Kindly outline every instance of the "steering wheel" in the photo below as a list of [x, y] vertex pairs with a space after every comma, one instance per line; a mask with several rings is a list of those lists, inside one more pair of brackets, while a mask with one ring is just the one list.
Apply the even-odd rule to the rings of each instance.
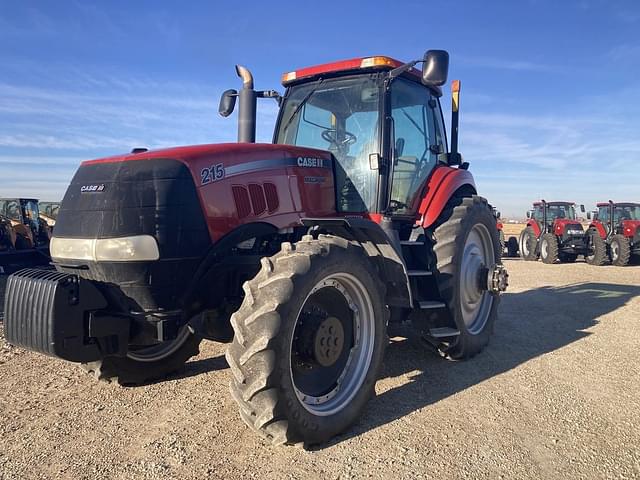
[[342, 131], [345, 137], [342, 141], [338, 142], [337, 139], [337, 129], [333, 128], [323, 130], [321, 135], [322, 139], [333, 145], [337, 147], [345, 147], [353, 145], [357, 142], [357, 138], [354, 134], [347, 131]]

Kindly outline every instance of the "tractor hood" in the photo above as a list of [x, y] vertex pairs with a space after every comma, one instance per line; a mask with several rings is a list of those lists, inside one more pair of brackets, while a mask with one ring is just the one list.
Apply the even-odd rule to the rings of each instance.
[[627, 237], [633, 237], [637, 234], [640, 234], [640, 220], [623, 220], [622, 223], [623, 231], [623, 235]]
[[300, 225], [300, 218], [330, 216], [336, 213], [332, 157], [329, 152], [282, 145], [235, 143], [182, 147], [128, 154], [83, 162], [74, 176], [62, 202], [56, 224], [51, 252], [58, 265], [85, 265], [82, 275], [92, 279], [116, 278], [128, 295], [144, 308], [172, 308], [181, 292], [174, 285], [186, 285], [211, 245], [242, 224], [262, 222], [279, 229]]
[[582, 225], [578, 221], [570, 219], [556, 219], [554, 222], [554, 233], [557, 235], [580, 235], [584, 234], [584, 230]]

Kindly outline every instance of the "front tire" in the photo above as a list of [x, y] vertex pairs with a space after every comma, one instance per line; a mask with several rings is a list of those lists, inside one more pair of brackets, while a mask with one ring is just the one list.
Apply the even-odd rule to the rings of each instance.
[[556, 262], [559, 258], [559, 248], [558, 241], [555, 235], [551, 233], [546, 233], [541, 237], [540, 246], [540, 257], [543, 262], [547, 264], [552, 264]]
[[630, 243], [628, 238], [619, 234], [615, 234], [611, 239], [610, 245], [611, 263], [616, 266], [624, 266], [628, 265], [631, 257], [631, 250]]
[[596, 266], [603, 266], [607, 259], [607, 245], [605, 241], [599, 234], [597, 231], [592, 231], [590, 234], [590, 243], [592, 250], [592, 254], [585, 256], [585, 259], [588, 264]]
[[470, 358], [478, 353], [488, 344], [497, 315], [499, 295], [491, 293], [481, 285], [479, 272], [484, 268], [491, 269], [500, 262], [501, 255], [499, 239], [494, 217], [486, 199], [478, 196], [453, 198], [444, 209], [438, 226], [433, 233], [435, 243], [433, 248], [436, 261], [436, 278], [441, 296], [448, 308], [456, 327], [460, 334], [452, 339], [450, 345], [443, 351], [449, 358], [457, 360]]
[[521, 233], [520, 238], [520, 254], [522, 258], [526, 261], [537, 261], [538, 257], [537, 247], [537, 238], [532, 228], [527, 226]]
[[232, 371], [231, 392], [239, 407], [241, 417], [248, 426], [274, 444], [321, 443], [342, 432], [358, 418], [365, 404], [373, 394], [388, 339], [386, 329], [389, 313], [384, 301], [385, 290], [378, 273], [361, 248], [339, 237], [321, 235], [316, 241], [308, 235], [294, 245], [283, 243], [281, 252], [270, 258], [264, 258], [259, 275], [244, 284], [245, 296], [242, 306], [230, 319], [236, 336], [225, 354]]
[[101, 360], [82, 364], [82, 368], [99, 380], [110, 382], [116, 382], [121, 385], [131, 385], [142, 384], [161, 379], [179, 370], [190, 358], [199, 354], [199, 345], [202, 339], [195, 335], [185, 326], [179, 333], [176, 339], [164, 342], [156, 346], [130, 351], [126, 357], [106, 357]]

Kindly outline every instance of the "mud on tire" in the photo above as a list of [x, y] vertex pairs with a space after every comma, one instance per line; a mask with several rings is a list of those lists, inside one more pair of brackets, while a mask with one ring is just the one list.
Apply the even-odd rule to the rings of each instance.
[[[239, 407], [241, 417], [246, 424], [273, 444], [320, 443], [343, 431], [356, 420], [368, 399], [372, 396], [388, 339], [386, 329], [389, 313], [384, 301], [385, 290], [377, 272], [360, 247], [339, 237], [321, 235], [316, 241], [309, 235], [294, 245], [283, 243], [281, 252], [272, 257], [262, 259], [262, 268], [256, 277], [244, 284], [245, 298], [241, 307], [231, 318], [235, 336], [225, 355], [232, 371], [231, 392]], [[356, 325], [360, 326], [360, 339], [349, 346], [346, 332], [340, 360], [345, 351], [348, 359], [341, 376], [336, 379], [335, 387], [327, 393], [334, 378], [327, 374], [326, 390], [314, 392], [309, 391], [320, 387], [316, 379], [333, 367], [317, 367], [320, 360], [304, 357], [305, 348], [299, 346], [309, 334], [313, 325], [324, 325], [324, 321], [341, 316], [333, 308], [340, 308], [340, 296], [324, 305], [319, 299], [324, 295], [334, 295], [341, 288], [329, 279], [337, 279], [360, 306], [361, 313], [352, 313], [352, 333], [355, 340]], [[365, 290], [356, 292], [349, 279], [360, 285]], [[323, 317], [322, 308], [327, 308], [335, 317]], [[364, 334], [367, 311], [370, 316], [366, 321], [370, 332]], [[308, 373], [304, 371], [304, 362], [309, 362]], [[349, 330], [348, 319], [341, 328]], [[303, 385], [307, 373], [311, 382]], [[314, 314], [316, 306], [318, 319], [308, 316]], [[318, 339], [318, 329], [311, 337]]]

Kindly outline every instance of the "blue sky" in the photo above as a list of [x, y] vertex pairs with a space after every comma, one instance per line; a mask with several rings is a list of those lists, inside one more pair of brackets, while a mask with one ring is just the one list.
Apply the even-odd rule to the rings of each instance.
[[[598, 199], [640, 200], [640, 2], [604, 0], [455, 1], [334, 2], [114, 1], [107, 2], [0, 0], [0, 196], [34, 196], [46, 200], [59, 200], [80, 161], [130, 150], [134, 146], [156, 147], [236, 140], [236, 121], [217, 116], [217, 104], [221, 91], [239, 86], [233, 67], [237, 63], [246, 65], [255, 73], [257, 89], [279, 88], [280, 74], [296, 68], [344, 58], [384, 54], [404, 60], [418, 58], [429, 48], [445, 48], [451, 53], [450, 78], [462, 79], [460, 148], [476, 177], [480, 192], [506, 214], [522, 214], [533, 199], [574, 199], [591, 207]], [[259, 109], [258, 140], [270, 141], [277, 107], [268, 100]], [[445, 111], [449, 108], [449, 96], [444, 97]]]

